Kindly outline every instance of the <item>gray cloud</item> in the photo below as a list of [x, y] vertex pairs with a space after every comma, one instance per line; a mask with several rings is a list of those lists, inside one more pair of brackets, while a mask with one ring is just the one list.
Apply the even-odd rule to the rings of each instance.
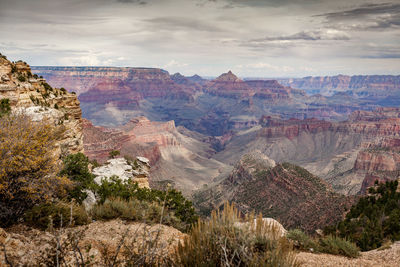
[[147, 19], [143, 21], [147, 22], [152, 25], [153, 29], [158, 30], [162, 29], [165, 30], [190, 30], [199, 31], [216, 32], [220, 32], [224, 30], [217, 26], [198, 19], [186, 17], [156, 17], [158, 18]]
[[[383, 3], [378, 0], [191, 0], [0, 0], [0, 51], [13, 60], [22, 59], [34, 65], [96, 65], [168, 67], [168, 71], [187, 74], [216, 75], [235, 66], [253, 66], [253, 68], [237, 68], [238, 75], [249, 76], [280, 76], [279, 70], [285, 70], [285, 75], [301, 76], [314, 74], [343, 73], [400, 73], [400, 67], [397, 60], [400, 50], [400, 16], [398, 3]], [[310, 73], [311, 69], [321, 73]]]
[[135, 4], [144, 5], [148, 4], [148, 2], [143, 0], [117, 0], [117, 2], [124, 3], [128, 3]]
[[290, 35], [270, 37], [268, 37], [257, 39], [250, 40], [250, 42], [258, 42], [279, 41], [293, 41], [302, 40], [307, 41], [330, 40], [349, 40], [350, 38], [347, 33], [336, 31], [338, 30], [317, 30], [313, 31], [304, 31], [300, 32]]
[[390, 14], [400, 14], [400, 4], [386, 3], [381, 3], [377, 4], [369, 4], [363, 5], [359, 7], [347, 10], [335, 12], [331, 12], [322, 14], [315, 16], [321, 16], [331, 20], [338, 20], [351, 19], [351, 20], [359, 18], [373, 15]]
[[317, 15], [314, 17], [322, 17], [326, 19], [326, 23], [333, 27], [350, 30], [370, 30], [383, 29], [398, 28], [400, 25], [400, 4], [386, 3], [381, 3], [377, 4], [368, 4], [360, 6], [356, 8], [341, 11], [333, 12], [326, 13]]

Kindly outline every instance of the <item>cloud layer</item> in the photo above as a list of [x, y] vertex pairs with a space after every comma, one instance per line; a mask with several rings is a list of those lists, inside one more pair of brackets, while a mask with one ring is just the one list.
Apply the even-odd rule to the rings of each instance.
[[0, 0], [0, 51], [14, 60], [22, 59], [34, 65], [85, 65], [162, 67], [173, 73], [178, 71], [187, 75], [198, 74], [208, 76], [216, 76], [230, 69], [243, 77], [268, 77], [349, 74], [400, 74], [400, 5], [394, 1], [383, 2], [379, 0], [198, 0], [6, 0]]

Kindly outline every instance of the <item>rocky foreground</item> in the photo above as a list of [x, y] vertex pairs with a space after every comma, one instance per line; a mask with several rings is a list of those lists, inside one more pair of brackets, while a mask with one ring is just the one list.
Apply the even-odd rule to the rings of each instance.
[[[0, 266], [6, 266], [5, 254], [10, 265], [12, 266], [49, 266], [46, 261], [56, 247], [57, 235], [62, 249], [67, 247], [70, 241], [69, 236], [74, 235], [83, 255], [83, 258], [89, 260], [91, 266], [103, 266], [108, 257], [116, 256], [122, 241], [127, 247], [138, 249], [143, 240], [147, 240], [147, 242], [154, 242], [158, 233], [158, 240], [157, 253], [167, 254], [172, 252], [185, 235], [178, 230], [168, 226], [158, 224], [150, 226], [143, 223], [135, 222], [127, 222], [119, 220], [113, 220], [105, 222], [98, 221], [85, 226], [74, 227], [70, 229], [66, 228], [61, 231], [56, 231], [59, 235], [31, 228], [21, 225], [17, 225], [11, 228], [6, 231], [0, 228], [0, 247], [2, 247], [2, 253], [0, 253]], [[66, 263], [75, 266], [75, 258], [72, 248], [70, 252], [65, 255]], [[122, 248], [117, 257], [122, 259], [124, 252]], [[6, 255], [3, 251], [4, 247], [6, 251]]]
[[[142, 223], [134, 222], [129, 223], [119, 220], [114, 220], [106, 222], [95, 222], [88, 225], [73, 228], [71, 232], [80, 234], [77, 239], [82, 250], [83, 258], [88, 259], [91, 266], [103, 266], [107, 257], [115, 256], [122, 239], [126, 244], [138, 244], [143, 240], [143, 236], [146, 236], [146, 240], [154, 240], [155, 235], [159, 233], [159, 248], [157, 253], [162, 253], [167, 255], [173, 252], [179, 242], [183, 240], [186, 235], [175, 229], [164, 225], [156, 225], [150, 226]], [[46, 255], [56, 245], [55, 240], [55, 235], [50, 233], [26, 227], [27, 226], [18, 225], [11, 228], [6, 231], [0, 228], [0, 246], [6, 248], [6, 254], [0, 252], [0, 266], [7, 266], [4, 255], [7, 255], [8, 262], [17, 266], [37, 266], [46, 259]], [[326, 254], [319, 254], [307, 252], [298, 252], [297, 259], [301, 266], [319, 267], [320, 266], [355, 266], [359, 267], [376, 266], [397, 266], [400, 262], [400, 242], [395, 242], [390, 248], [383, 250], [376, 250], [365, 252], [361, 252], [359, 257], [354, 259], [345, 257]], [[72, 251], [66, 255], [66, 262], [70, 264], [75, 264], [75, 259]], [[67, 231], [63, 231], [59, 236], [62, 246], [68, 238]], [[123, 253], [118, 253], [119, 257], [123, 258]], [[127, 236], [124, 240], [122, 236]]]
[[390, 248], [383, 250], [374, 250], [366, 252], [361, 252], [359, 257], [354, 259], [341, 256], [330, 255], [326, 254], [317, 254], [302, 252], [298, 254], [297, 258], [302, 266], [317, 267], [323, 266], [328, 267], [344, 266], [349, 267], [360, 267], [375, 266], [388, 267], [399, 266], [400, 262], [400, 242], [395, 242]]

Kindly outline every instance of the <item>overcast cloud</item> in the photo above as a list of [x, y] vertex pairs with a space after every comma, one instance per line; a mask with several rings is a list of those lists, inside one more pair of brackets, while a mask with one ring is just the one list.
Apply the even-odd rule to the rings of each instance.
[[400, 5], [397, 1], [357, 0], [152, 0], [0, 0], [0, 52], [15, 60], [21, 59], [33, 65], [53, 65], [159, 67], [167, 70], [171, 73], [178, 72], [187, 75], [198, 74], [208, 76], [216, 76], [229, 69], [243, 77], [274, 77], [346, 74], [400, 74]]

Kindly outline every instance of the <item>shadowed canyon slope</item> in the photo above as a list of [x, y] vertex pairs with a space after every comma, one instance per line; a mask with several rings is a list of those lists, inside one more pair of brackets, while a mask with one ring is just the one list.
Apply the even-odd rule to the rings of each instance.
[[247, 213], [253, 211], [260, 212], [265, 216], [277, 219], [287, 228], [299, 227], [311, 232], [318, 228], [332, 224], [342, 219], [342, 214], [352, 205], [353, 197], [345, 197], [334, 192], [327, 183], [300, 167], [288, 163], [278, 164], [261, 153], [256, 151], [243, 156], [227, 178], [197, 192], [194, 196], [194, 201], [203, 213], [208, 214], [212, 209], [221, 207], [226, 200], [235, 202], [239, 209]]

